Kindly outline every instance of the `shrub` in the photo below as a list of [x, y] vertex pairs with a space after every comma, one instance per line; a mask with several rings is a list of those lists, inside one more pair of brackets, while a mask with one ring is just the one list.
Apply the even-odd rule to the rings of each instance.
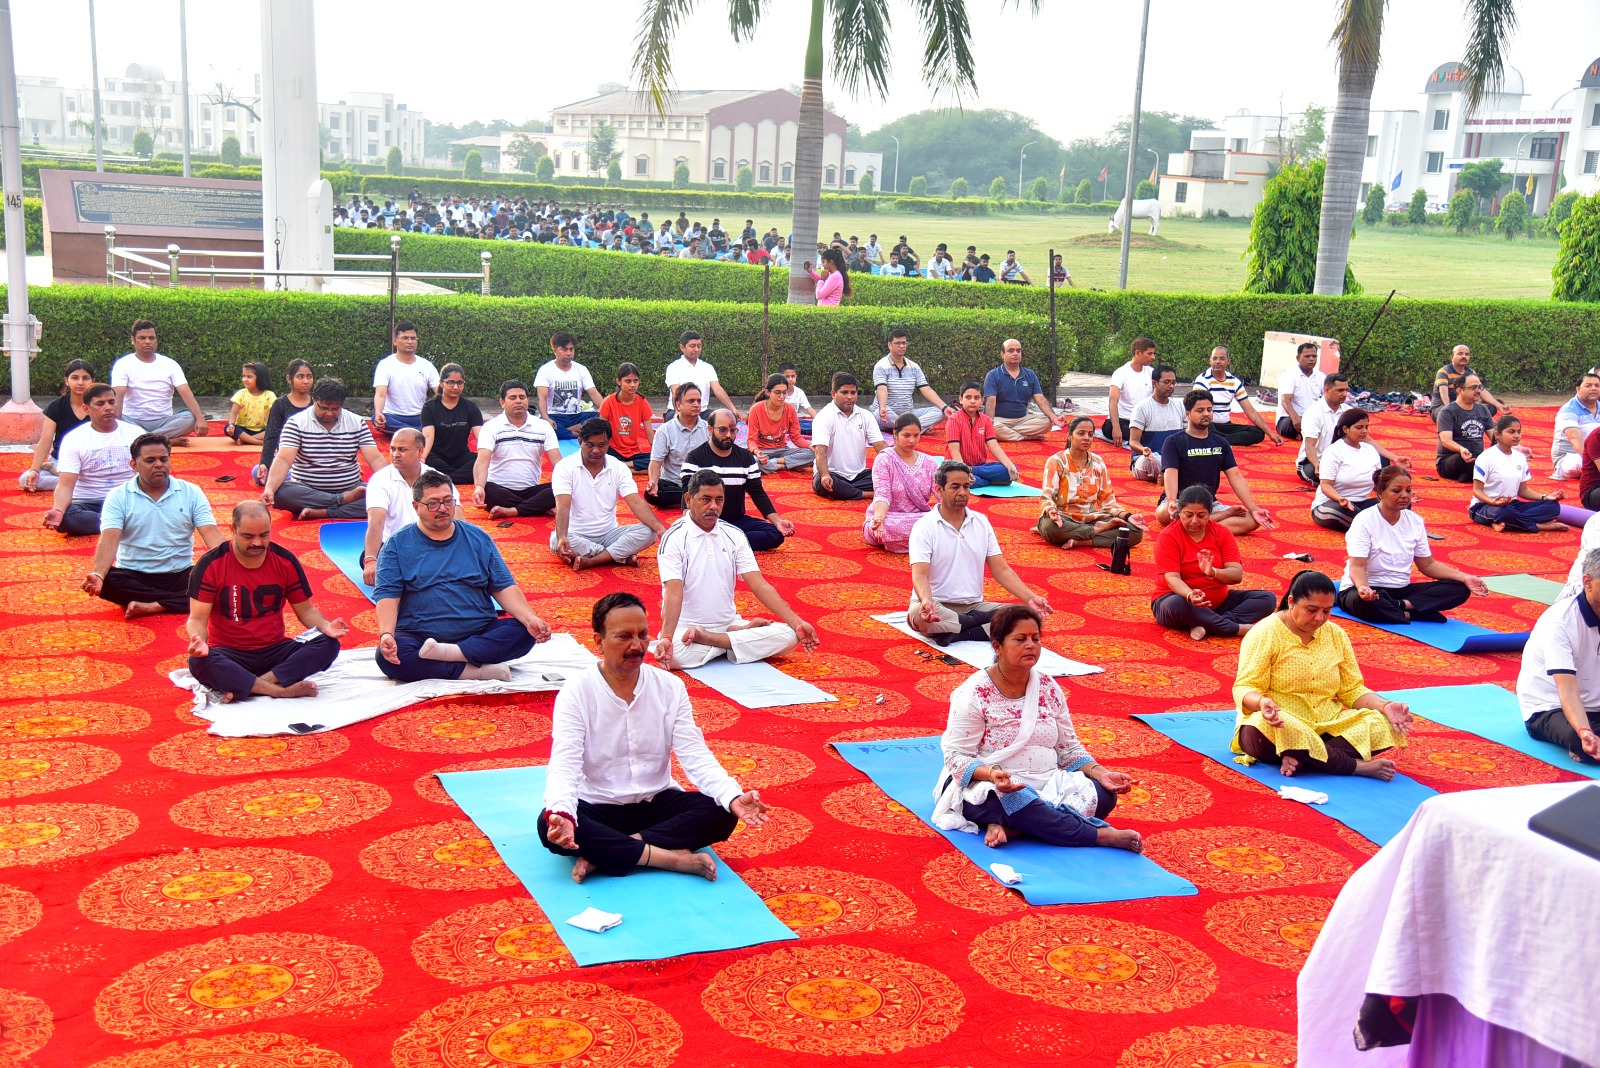
[[1496, 222], [1496, 230], [1502, 234], [1509, 240], [1529, 229], [1528, 214], [1525, 196], [1520, 191], [1513, 189], [1501, 200], [1499, 213]]
[[1047, 196], [1047, 180], [1042, 175], [1033, 181], [1030, 194], [1030, 199], [1034, 201], [1041, 202], [1045, 201]]
[[[24, 197], [23, 204], [25, 231], [25, 249], [30, 254], [43, 252], [43, 238], [42, 199], [34, 197]], [[0, 231], [0, 249], [5, 249], [4, 234]]]
[[1073, 202], [1079, 204], [1089, 204], [1092, 199], [1092, 184], [1089, 178], [1084, 178], [1078, 184], [1074, 195]]
[[552, 181], [554, 177], [554, 165], [553, 161], [548, 155], [540, 159], [537, 165], [535, 176], [538, 182], [547, 183]]
[[747, 166], [739, 168], [736, 173], [735, 186], [737, 191], [741, 193], [748, 193], [752, 191], [754, 186], [754, 172]]
[[1445, 225], [1453, 228], [1459, 233], [1464, 233], [1474, 222], [1476, 216], [1477, 202], [1476, 194], [1469, 190], [1459, 190], [1451, 199]]
[[386, 155], [385, 168], [386, 173], [392, 175], [400, 175], [404, 174], [403, 159], [401, 150], [398, 145], [390, 147]]
[[1576, 203], [1580, 199], [1580, 195], [1574, 190], [1569, 190], [1561, 193], [1552, 201], [1547, 213], [1546, 224], [1553, 236], [1559, 236], [1559, 228], [1570, 216]]
[[1007, 182], [1003, 176], [996, 176], [992, 181], [990, 185], [988, 195], [991, 200], [1002, 203], [1006, 202], [1008, 190]]
[[1552, 272], [1555, 282], [1553, 296], [1555, 300], [1600, 302], [1600, 193], [1573, 199], [1568, 208], [1568, 216], [1560, 227], [1560, 240], [1556, 262]]
[[1362, 221], [1369, 226], [1374, 226], [1383, 218], [1387, 204], [1387, 192], [1381, 183], [1373, 183], [1369, 189], [1366, 198], [1361, 214]]
[[1427, 196], [1425, 189], [1419, 188], [1412, 193], [1406, 214], [1407, 220], [1411, 225], [1425, 225], [1427, 218], [1426, 206]]
[[[220, 156], [222, 163], [234, 167], [240, 166], [242, 159], [241, 147], [237, 138], [231, 135], [221, 141]], [[178, 172], [181, 173], [181, 166]]]
[[922, 198], [928, 196], [928, 184], [925, 176], [915, 176], [910, 181], [908, 188], [908, 196]]
[[1385, 218], [1387, 225], [1394, 227], [1402, 227], [1409, 224], [1408, 211], [1395, 211], [1386, 213]]
[[[613, 160], [607, 165], [607, 178], [609, 182], [617, 183], [621, 181], [622, 171], [619, 161]], [[553, 163], [552, 165], [552, 174], [553, 172]]]
[[468, 151], [464, 158], [463, 177], [468, 180], [480, 180], [484, 176], [482, 156], [478, 149], [474, 148]]
[[[1262, 200], [1255, 209], [1247, 251], [1248, 267], [1244, 290], [1249, 293], [1310, 294], [1314, 287], [1320, 230], [1320, 210], [1326, 161], [1318, 159], [1308, 164], [1288, 164], [1265, 184]], [[1344, 292], [1350, 295], [1361, 291], [1347, 263], [1344, 280]]]
[[1135, 191], [1135, 199], [1156, 199], [1159, 195], [1159, 191], [1156, 184], [1148, 180], [1141, 180], [1137, 185]]
[[685, 189], [689, 185], [690, 177], [690, 172], [686, 163], [678, 163], [674, 170], [673, 183], [673, 188], [678, 189]]
[[872, 195], [874, 192], [874, 177], [871, 171], [863, 173], [858, 183], [858, 193], [865, 195]]
[[141, 129], [135, 133], [132, 144], [134, 155], [148, 159], [154, 154], [154, 139], [152, 134], [148, 131]]
[[962, 177], [958, 177], [952, 181], [949, 193], [949, 197], [954, 200], [964, 198], [969, 196], [969, 184], [966, 178]]

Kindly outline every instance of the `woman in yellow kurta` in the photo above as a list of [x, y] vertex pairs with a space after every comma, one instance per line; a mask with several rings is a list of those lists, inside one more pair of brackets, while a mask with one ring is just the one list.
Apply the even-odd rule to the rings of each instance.
[[1301, 769], [1339, 775], [1362, 775], [1388, 781], [1396, 774], [1394, 762], [1378, 755], [1397, 746], [1403, 746], [1412, 724], [1407, 704], [1389, 700], [1366, 687], [1347, 635], [1329, 619], [1335, 600], [1336, 587], [1327, 576], [1308, 570], [1296, 575], [1276, 613], [1254, 627], [1243, 641], [1233, 694], [1239, 715], [1232, 747], [1239, 763], [1277, 763], [1286, 777]]

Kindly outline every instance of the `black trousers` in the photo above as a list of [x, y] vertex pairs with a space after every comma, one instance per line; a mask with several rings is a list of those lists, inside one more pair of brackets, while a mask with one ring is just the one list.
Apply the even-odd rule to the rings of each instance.
[[[1038, 797], [1014, 812], [1006, 812], [998, 794], [989, 794], [980, 805], [963, 802], [963, 814], [968, 820], [981, 826], [994, 824], [1053, 845], [1084, 847], [1096, 845], [1098, 828], [1074, 810], [1056, 808]], [[1095, 819], [1106, 820], [1116, 805], [1117, 797], [1098, 782], [1093, 782], [1097, 799]]]
[[[1285, 757], [1295, 757], [1300, 769], [1335, 775], [1353, 775], [1362, 756], [1352, 744], [1338, 735], [1325, 734], [1320, 736], [1327, 750], [1327, 760], [1317, 760], [1304, 750], [1289, 750], [1280, 754], [1271, 740], [1254, 726], [1246, 725], [1240, 728], [1238, 738], [1241, 747], [1250, 756], [1263, 763], [1279, 765]], [[1388, 750], [1376, 750], [1375, 756]]]
[[550, 515], [555, 511], [555, 501], [552, 484], [540, 483], [526, 488], [514, 488], [488, 482], [485, 487], [485, 503], [490, 508], [500, 507], [514, 508], [520, 516]]
[[554, 854], [583, 857], [605, 875], [621, 876], [637, 867], [646, 845], [673, 850], [696, 850], [728, 839], [738, 825], [738, 818], [702, 793], [668, 789], [645, 801], [630, 804], [604, 805], [579, 801], [577, 814], [576, 849], [567, 849], [550, 842], [545, 819], [537, 820], [540, 840]]
[[[1583, 751], [1578, 733], [1567, 720], [1560, 708], [1537, 713], [1525, 721], [1525, 728], [1530, 737], [1561, 746], [1576, 759], [1586, 764], [1592, 765], [1600, 763]], [[1590, 729], [1600, 730], [1600, 711], [1587, 711]]]
[[1250, 422], [1237, 423], [1233, 422], [1215, 423], [1211, 427], [1211, 431], [1222, 437], [1235, 447], [1248, 446], [1258, 444], [1265, 440], [1266, 434], [1262, 429]]
[[681, 483], [671, 482], [664, 478], [658, 483], [658, 492], [653, 494], [646, 490], [643, 494], [646, 501], [654, 507], [673, 510], [681, 510], [683, 506], [683, 497]]
[[1283, 438], [1290, 440], [1300, 440], [1302, 436], [1300, 428], [1293, 423], [1287, 416], [1282, 416], [1277, 419], [1276, 429]]
[[775, 525], [762, 518], [746, 514], [733, 517], [723, 515], [722, 520], [738, 528], [745, 534], [753, 552], [770, 551], [784, 544], [785, 538]]
[[1473, 473], [1474, 461], [1470, 461], [1453, 452], [1436, 456], [1436, 471], [1441, 478], [1462, 483], [1471, 483], [1473, 479]]
[[647, 451], [636, 454], [631, 457], [625, 457], [621, 455], [614, 449], [607, 449], [608, 455], [621, 461], [630, 466], [631, 470], [637, 473], [647, 471], [650, 460], [650, 453]]
[[1444, 622], [1443, 612], [1465, 603], [1471, 595], [1465, 584], [1456, 580], [1445, 579], [1435, 581], [1412, 583], [1400, 588], [1372, 587], [1380, 596], [1374, 601], [1361, 600], [1355, 586], [1342, 587], [1337, 598], [1339, 607], [1356, 618], [1375, 623], [1400, 624], [1408, 622], [1402, 602], [1411, 601], [1410, 620], [1426, 622]]
[[[1116, 423], [1120, 428], [1122, 442], [1127, 443], [1130, 437], [1131, 420], [1125, 419], [1117, 419]], [[1113, 422], [1109, 415], [1101, 424], [1100, 434], [1107, 441], [1114, 441], [1111, 429]]]
[[189, 657], [188, 666], [193, 677], [210, 689], [229, 694], [236, 701], [248, 699], [257, 678], [272, 673], [280, 686], [290, 686], [328, 668], [340, 652], [339, 640], [321, 634], [307, 641], [287, 639], [261, 649], [245, 650], [212, 646], [207, 657]]
[[168, 612], [187, 615], [189, 611], [188, 589], [191, 567], [165, 573], [145, 573], [113, 566], [104, 577], [100, 598], [125, 607], [133, 602], [158, 603]]
[[[1584, 494], [1581, 502], [1583, 507], [1591, 511], [1600, 511], [1600, 486], [1596, 486]], [[65, 523], [62, 528], [65, 529]]]
[[104, 504], [103, 500], [72, 500], [65, 510], [59, 529], [61, 533], [69, 535], [95, 535], [99, 533], [102, 508]]
[[1152, 611], [1159, 624], [1170, 629], [1189, 630], [1196, 626], [1203, 626], [1208, 634], [1230, 637], [1236, 635], [1242, 625], [1258, 623], [1276, 609], [1276, 598], [1270, 591], [1233, 589], [1229, 591], [1222, 603], [1214, 609], [1207, 606], [1196, 605], [1175, 593], [1168, 593], [1152, 602]]
[[1304, 459], [1297, 461], [1296, 472], [1301, 481], [1310, 486], [1315, 487], [1319, 486], [1319, 476], [1316, 468], [1312, 466], [1309, 460]]
[[871, 468], [867, 468], [852, 478], [833, 471], [827, 472], [833, 480], [833, 488], [831, 492], [824, 488], [821, 481], [821, 472], [814, 472], [813, 490], [819, 496], [833, 500], [850, 501], [862, 499], [865, 494], [874, 491]]
[[1312, 521], [1318, 526], [1338, 532], [1345, 532], [1349, 530], [1356, 516], [1362, 511], [1378, 504], [1378, 498], [1374, 496], [1357, 502], [1355, 508], [1344, 508], [1329, 498], [1320, 504], [1314, 504], [1311, 513]]
[[438, 460], [432, 456], [427, 457], [427, 465], [441, 472], [451, 479], [452, 483], [459, 486], [472, 485], [474, 481], [474, 472], [476, 457], [469, 455], [456, 464], [449, 464]]

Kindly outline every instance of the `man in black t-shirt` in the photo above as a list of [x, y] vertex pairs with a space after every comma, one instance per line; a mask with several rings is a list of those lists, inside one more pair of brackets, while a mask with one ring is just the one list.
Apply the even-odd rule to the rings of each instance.
[[1481, 379], [1470, 373], [1461, 381], [1453, 401], [1439, 410], [1437, 418], [1438, 444], [1436, 451], [1436, 469], [1440, 477], [1463, 483], [1472, 483], [1475, 460], [1485, 447], [1485, 438], [1492, 428], [1496, 410], [1480, 401], [1483, 390]]
[[[754, 553], [778, 548], [795, 530], [793, 523], [779, 515], [763, 485], [759, 458], [747, 449], [735, 443], [735, 422], [733, 414], [726, 409], [719, 409], [711, 414], [708, 432], [708, 439], [687, 454], [681, 467], [681, 487], [685, 500], [689, 495], [688, 486], [693, 475], [700, 470], [711, 470], [721, 477], [726, 499], [719, 519], [738, 528], [745, 535]], [[756, 515], [747, 514], [745, 506], [747, 497], [756, 510]]]
[[1205, 486], [1216, 497], [1222, 478], [1226, 479], [1241, 504], [1229, 506], [1218, 500], [1210, 517], [1239, 537], [1262, 527], [1273, 529], [1272, 517], [1267, 510], [1256, 505], [1247, 482], [1237, 466], [1231, 443], [1211, 430], [1213, 399], [1208, 389], [1195, 388], [1184, 397], [1187, 422], [1183, 432], [1171, 434], [1162, 445], [1164, 493], [1156, 511], [1157, 519], [1164, 524], [1176, 521], [1176, 499], [1182, 490], [1193, 485]]

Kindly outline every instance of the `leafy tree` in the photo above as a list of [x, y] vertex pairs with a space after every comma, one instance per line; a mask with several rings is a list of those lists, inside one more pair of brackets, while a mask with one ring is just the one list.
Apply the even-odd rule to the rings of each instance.
[[[1326, 161], [1320, 159], [1304, 164], [1289, 164], [1265, 184], [1262, 200], [1255, 209], [1246, 256], [1248, 262], [1245, 292], [1262, 294], [1303, 294], [1312, 292], [1316, 274], [1319, 244], [1319, 227]], [[1362, 292], [1347, 264], [1344, 293], [1355, 295]]]
[[607, 166], [607, 180], [614, 183], [620, 182], [622, 174], [620, 163], [614, 159]]
[[594, 125], [587, 142], [586, 151], [591, 170], [598, 173], [606, 169], [615, 156], [616, 130], [609, 121], [601, 120]]
[[1571, 203], [1569, 215], [1561, 226], [1557, 260], [1552, 272], [1555, 282], [1552, 298], [1563, 301], [1600, 302], [1600, 192], [1586, 197], [1575, 198]]
[[1454, 194], [1449, 203], [1446, 225], [1452, 227], [1459, 233], [1464, 233], [1466, 229], [1474, 225], [1477, 212], [1477, 198], [1471, 190], [1461, 189]]
[[483, 165], [482, 154], [476, 149], [472, 149], [466, 155], [464, 160], [463, 177], [470, 180], [481, 180], [483, 176]]
[[1547, 212], [1546, 221], [1546, 227], [1553, 235], [1559, 235], [1560, 226], [1570, 217], [1574, 206], [1580, 196], [1575, 190], [1568, 190], [1559, 194], [1552, 202]]
[[863, 173], [858, 183], [858, 191], [862, 194], [871, 195], [874, 191], [874, 178], [871, 170]]
[[1419, 226], [1426, 224], [1426, 214], [1427, 195], [1425, 189], [1417, 188], [1412, 194], [1407, 211], [1407, 219], [1410, 224]]
[[1501, 200], [1495, 228], [1509, 240], [1519, 234], [1530, 231], [1527, 206], [1524, 194], [1519, 190], [1513, 189]]
[[1001, 202], [1007, 200], [1008, 188], [1006, 180], [1003, 176], [996, 176], [990, 183], [988, 194], [991, 199]]
[[1045, 177], [1039, 176], [1034, 179], [1029, 196], [1031, 200], [1042, 202], [1046, 199], [1047, 189], [1047, 181]]
[[222, 163], [236, 168], [240, 165], [242, 158], [241, 146], [237, 138], [230, 135], [221, 142], [220, 151], [220, 156]]
[[150, 158], [154, 151], [154, 137], [149, 131], [141, 129], [135, 133], [132, 144], [135, 155], [144, 158]]
[[458, 165], [463, 163], [468, 146], [458, 145], [452, 142], [480, 136], [497, 134], [503, 131], [520, 129], [532, 132], [544, 132], [543, 122], [532, 121], [519, 125], [505, 119], [496, 118], [488, 122], [474, 121], [461, 125], [442, 124], [429, 121], [426, 125], [424, 137], [425, 155], [429, 157], [449, 156], [453, 164]]
[[919, 175], [911, 178], [908, 189], [908, 195], [912, 197], [926, 197], [928, 194], [928, 182], [925, 176]]
[[1156, 199], [1159, 195], [1159, 191], [1156, 184], [1146, 179], [1147, 180], [1140, 180], [1135, 188], [1135, 199]]
[[1321, 156], [1323, 144], [1326, 139], [1325, 127], [1326, 113], [1324, 108], [1316, 105], [1308, 105], [1293, 129], [1288, 154], [1289, 158], [1296, 161], [1304, 161]]
[[551, 182], [554, 177], [554, 164], [552, 158], [547, 155], [541, 157], [538, 161], [535, 176], [538, 182]]
[[968, 180], [964, 177], [957, 177], [952, 181], [949, 194], [952, 199], [959, 199], [969, 196], [969, 185]]
[[1477, 207], [1482, 210], [1508, 182], [1508, 178], [1502, 173], [1503, 163], [1502, 159], [1495, 158], [1464, 165], [1459, 172], [1457, 182], [1458, 188], [1473, 191], [1478, 201]]
[[[1203, 118], [1166, 112], [1143, 112], [1141, 116], [1138, 150], [1140, 166], [1166, 160], [1171, 153], [1186, 151], [1189, 147], [1193, 130], [1213, 128], [1215, 124]], [[1130, 118], [1123, 118], [1112, 126], [1111, 158], [1095, 163], [1090, 171], [1083, 172], [1098, 180], [1099, 169], [1108, 163], [1108, 195], [1115, 199], [1122, 199], [1127, 162]], [[1069, 180], [1075, 175], [1069, 161]]]
[[1387, 193], [1381, 182], [1376, 182], [1369, 188], [1361, 217], [1363, 222], [1369, 226], [1376, 225], [1383, 218], [1387, 204]]
[[526, 173], [536, 173], [539, 161], [548, 154], [543, 142], [534, 140], [524, 134], [519, 134], [511, 140], [506, 150], [518, 171]]
[[736, 173], [735, 185], [738, 192], [749, 192], [753, 190], [754, 182], [754, 174], [750, 167], [740, 167]]
[[385, 169], [387, 174], [394, 175], [403, 175], [403, 158], [401, 149], [397, 146], [391, 146], [386, 155]]
[[690, 170], [686, 163], [679, 163], [674, 167], [673, 182], [673, 188], [678, 189], [686, 189], [690, 182]]
[[901, 164], [907, 174], [919, 174], [931, 178], [941, 171], [950, 178], [965, 177], [973, 187], [983, 188], [994, 174], [1015, 173], [1020, 149], [1029, 142], [1039, 142], [1026, 148], [1028, 168], [1054, 174], [1062, 166], [1062, 145], [1041, 131], [1034, 120], [1026, 115], [1000, 110], [965, 110], [946, 108], [926, 110], [902, 117], [865, 135], [862, 142], [869, 151], [882, 151], [886, 160], [892, 159], [896, 147], [889, 135], [899, 136]]
[[1093, 192], [1092, 184], [1089, 178], [1083, 178], [1078, 182], [1073, 199], [1074, 203], [1081, 204], [1092, 204]]

